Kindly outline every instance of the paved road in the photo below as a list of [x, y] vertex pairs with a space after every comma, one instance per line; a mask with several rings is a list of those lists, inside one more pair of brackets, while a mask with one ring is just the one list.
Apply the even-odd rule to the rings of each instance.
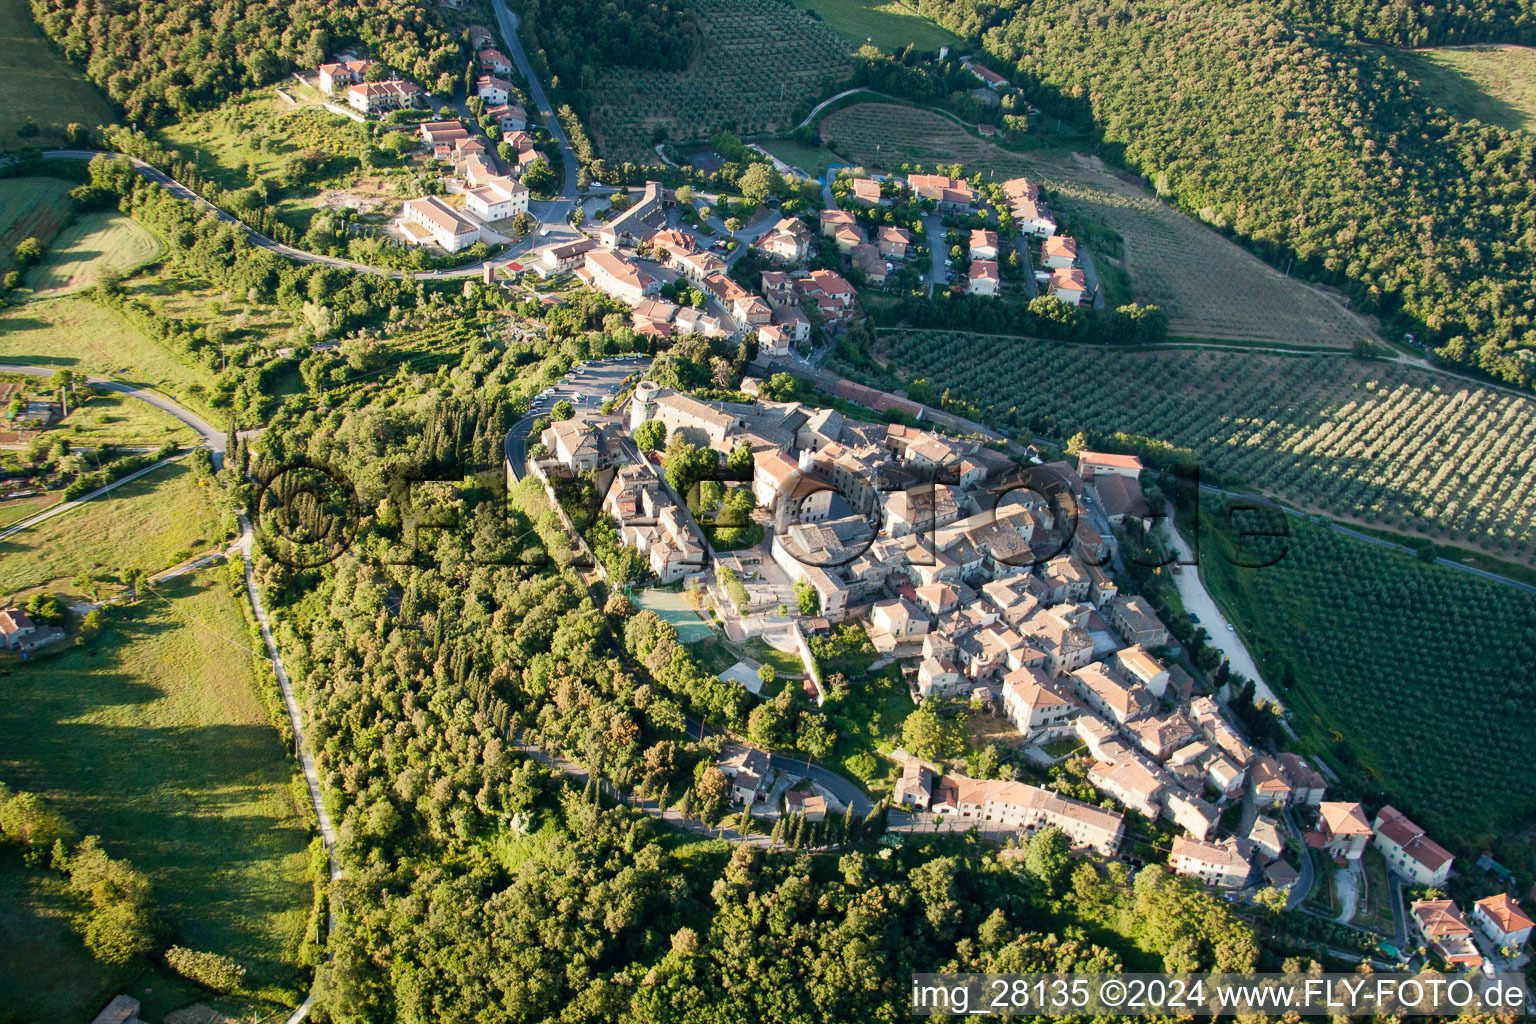
[[649, 368], [650, 358], [622, 356], [599, 359], [575, 368], [543, 394], [534, 399], [527, 414], [511, 426], [504, 442], [504, 456], [517, 482], [527, 474], [526, 436], [536, 419], [548, 413], [558, 401], [569, 400], [578, 412], [596, 413], [604, 400], [616, 397], [624, 380], [632, 374], [645, 372]]
[[517, 15], [510, 11], [504, 0], [493, 0], [493, 5], [503, 37], [511, 49], [514, 62], [527, 83], [530, 94], [540, 115], [545, 118], [547, 128], [560, 150], [564, 173], [563, 187], [556, 203], [552, 204], [542, 219], [564, 224], [578, 193], [578, 161], [564, 130], [531, 66], [518, 34], [519, 23]]
[[[1288, 894], [1287, 909], [1294, 909], [1299, 907], [1305, 902], [1315, 881], [1315, 868], [1309, 851], [1303, 843], [1300, 867], [1298, 869], [1298, 878], [1293, 884]], [[1290, 807], [1281, 807], [1281, 813], [1285, 826], [1292, 836], [1300, 838], [1304, 835], [1296, 824]]]
[[946, 230], [938, 213], [929, 213], [922, 218], [930, 255], [930, 267], [928, 273], [928, 293], [931, 297], [938, 287], [948, 288], [949, 266], [947, 262], [949, 249], [945, 241]]
[[[226, 436], [224, 432], [216, 430], [203, 419], [176, 403], [173, 399], [135, 384], [94, 376], [76, 373], [76, 380], [82, 379], [96, 387], [122, 394], [147, 403], [179, 420], [197, 431], [214, 454], [216, 464], [220, 462], [226, 446]], [[38, 377], [51, 377], [61, 368], [20, 365], [0, 364], [0, 374], [17, 374]]]
[[1105, 305], [1105, 298], [1099, 285], [1099, 277], [1091, 254], [1085, 249], [1080, 252], [1080, 261], [1086, 283], [1093, 297], [1092, 302], [1092, 309], [1103, 309]]

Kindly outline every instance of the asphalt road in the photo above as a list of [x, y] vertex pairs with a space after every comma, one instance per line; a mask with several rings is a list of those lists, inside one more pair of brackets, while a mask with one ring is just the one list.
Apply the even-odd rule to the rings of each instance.
[[595, 360], [574, 369], [552, 387], [534, 399], [527, 414], [511, 426], [504, 443], [504, 455], [516, 481], [520, 481], [526, 473], [526, 437], [535, 419], [548, 414], [555, 404], [563, 399], [571, 402], [577, 411], [596, 412], [604, 400], [616, 397], [624, 380], [633, 374], [646, 372], [650, 363], [649, 358], [620, 356]]
[[[176, 403], [173, 399], [137, 385], [96, 376], [77, 374], [77, 378], [82, 378], [90, 384], [101, 389], [123, 394], [151, 405], [172, 416], [197, 431], [202, 437], [204, 442], [215, 454], [215, 461], [219, 462], [226, 447], [226, 434], [215, 429], [200, 417]], [[36, 377], [51, 377], [61, 368], [20, 365], [0, 364], [0, 374], [18, 374]]]
[[517, 16], [508, 8], [504, 0], [493, 0], [493, 5], [502, 34], [507, 44], [511, 48], [513, 61], [528, 84], [529, 92], [540, 115], [545, 118], [546, 126], [560, 150], [564, 172], [564, 180], [560, 196], [544, 213], [543, 219], [564, 224], [578, 192], [578, 161], [567, 136], [529, 62], [518, 33], [519, 24]]

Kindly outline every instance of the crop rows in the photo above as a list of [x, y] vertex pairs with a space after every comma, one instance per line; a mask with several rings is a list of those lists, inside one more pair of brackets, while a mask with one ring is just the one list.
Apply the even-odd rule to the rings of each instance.
[[1536, 551], [1536, 407], [1530, 400], [1400, 365], [1329, 356], [1289, 357], [1214, 351], [1126, 352], [935, 332], [902, 332], [889, 335], [892, 363], [906, 377], [919, 377], [987, 410], [998, 421], [1062, 438], [1082, 428], [1154, 436], [1198, 451], [1205, 468], [1224, 479], [1247, 483], [1306, 508], [1371, 526], [1472, 546], [1502, 558], [1531, 563]]
[[[1254, 652], [1269, 669], [1288, 661], [1285, 699], [1306, 747], [1323, 754], [1359, 794], [1384, 793], [1433, 834], [1464, 837], [1470, 846], [1517, 827], [1532, 812], [1532, 789], [1516, 782], [1529, 773], [1525, 739], [1536, 726], [1536, 600], [1514, 589], [1358, 542], [1292, 516], [1284, 556], [1269, 569], [1237, 571], [1228, 583]], [[1465, 756], [1453, 742], [1460, 737], [1478, 737], [1476, 757]]]
[[660, 138], [676, 141], [704, 138], [729, 125], [742, 134], [787, 128], [794, 111], [829, 86], [845, 79], [851, 68], [850, 47], [835, 31], [795, 9], [785, 0], [701, 0], [704, 40], [690, 68], [679, 72], [632, 69], [606, 70], [595, 91], [590, 120], [602, 153], [609, 160], [655, 161], [652, 143]]

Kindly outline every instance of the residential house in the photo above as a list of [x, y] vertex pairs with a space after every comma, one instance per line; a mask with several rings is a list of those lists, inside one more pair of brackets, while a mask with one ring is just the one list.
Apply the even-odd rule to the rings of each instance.
[[849, 255], [851, 266], [861, 271], [864, 275], [867, 283], [878, 286], [884, 284], [887, 278], [886, 263], [875, 246], [866, 242], [854, 246]]
[[1138, 644], [1119, 650], [1113, 657], [1113, 668], [1123, 677], [1143, 685], [1159, 699], [1163, 698], [1167, 690], [1170, 677], [1168, 669], [1147, 651], [1144, 646]]
[[498, 50], [491, 48], [486, 48], [479, 51], [478, 55], [480, 70], [488, 76], [504, 76], [510, 74], [513, 66], [511, 61]]
[[997, 263], [993, 260], [983, 259], [973, 259], [968, 269], [968, 290], [970, 294], [985, 296], [996, 296], [1000, 281]]
[[514, 92], [514, 86], [504, 79], [491, 75], [481, 75], [476, 82], [476, 95], [488, 106], [495, 106], [508, 104]]
[[813, 301], [829, 325], [838, 325], [852, 320], [857, 292], [841, 275], [829, 270], [815, 270], [796, 283], [803, 299]]
[[999, 244], [997, 232], [984, 229], [974, 229], [970, 232], [969, 241], [969, 254], [972, 260], [996, 260], [999, 252]]
[[1220, 813], [1217, 808], [1201, 797], [1195, 795], [1178, 786], [1168, 786], [1163, 797], [1162, 815], [1195, 838], [1203, 840], [1209, 839], [1219, 823]]
[[1136, 757], [1124, 757], [1115, 762], [1096, 761], [1089, 770], [1088, 781], [1126, 807], [1136, 811], [1152, 821], [1160, 817], [1165, 784], [1149, 766]]
[[772, 789], [772, 770], [767, 754], [754, 748], [743, 748], [717, 762], [717, 767], [731, 782], [731, 802], [748, 807], [765, 800]]
[[1518, 902], [1505, 892], [1475, 902], [1472, 914], [1473, 921], [1479, 928], [1499, 949], [1520, 948], [1529, 940], [1536, 923], [1520, 906]]
[[1230, 838], [1219, 844], [1182, 836], [1173, 839], [1168, 867], [1175, 873], [1197, 878], [1206, 885], [1219, 888], [1240, 889], [1247, 885], [1252, 866], [1239, 847], [1239, 840]]
[[1042, 247], [1042, 256], [1045, 267], [1053, 270], [1068, 269], [1077, 266], [1078, 255], [1076, 240], [1069, 236], [1056, 235], [1046, 238]]
[[1441, 900], [1421, 900], [1411, 903], [1410, 910], [1415, 928], [1426, 944], [1449, 965], [1473, 968], [1482, 966], [1483, 960], [1472, 937], [1471, 929], [1459, 908], [1451, 899]]
[[772, 308], [770, 324], [783, 332], [790, 342], [797, 343], [809, 340], [812, 325], [804, 313], [795, 305], [785, 305]]
[[1036, 666], [1025, 666], [1004, 675], [1002, 690], [1004, 714], [1023, 735], [1032, 739], [1042, 738], [1048, 735], [1070, 731], [1072, 719], [1081, 711], [1077, 702], [1056, 688], [1049, 676]]
[[774, 225], [755, 243], [756, 247], [778, 261], [790, 264], [802, 262], [808, 254], [811, 235], [803, 221], [798, 218], [784, 218]]
[[880, 204], [882, 200], [881, 188], [878, 181], [868, 178], [856, 178], [851, 180], [850, 189], [850, 195], [853, 201], [868, 206], [874, 206]]
[[617, 253], [600, 249], [594, 249], [586, 253], [584, 267], [590, 276], [593, 287], [632, 305], [639, 303], [642, 299], [656, 295], [660, 291], [661, 283], [629, 259]]
[[1448, 878], [1453, 860], [1450, 853], [1427, 836], [1424, 831], [1392, 806], [1386, 805], [1378, 812], [1373, 822], [1374, 833], [1372, 844], [1382, 853], [1390, 868], [1421, 886], [1442, 887]]
[[857, 218], [852, 213], [842, 210], [833, 208], [821, 210], [819, 214], [819, 223], [821, 235], [828, 237], [835, 237], [838, 230], [846, 228], [859, 229]]
[[1089, 294], [1086, 278], [1082, 270], [1077, 268], [1055, 270], [1051, 276], [1049, 284], [1049, 294], [1066, 304], [1073, 306], [1081, 306]]
[[971, 61], [966, 61], [964, 66], [969, 71], [986, 87], [998, 92], [1009, 89], [1009, 81], [998, 73], [978, 63]]
[[1016, 831], [1029, 836], [1043, 827], [1054, 826], [1061, 829], [1075, 848], [1093, 850], [1103, 856], [1115, 856], [1124, 834], [1123, 815], [1062, 796], [1052, 791], [1017, 782], [997, 780], [974, 780], [959, 776], [944, 776], [934, 787], [930, 809], [975, 824], [984, 831]]
[[356, 83], [350, 86], [347, 92], [348, 104], [354, 109], [365, 114], [372, 114], [399, 109], [414, 107], [425, 94], [425, 90], [411, 82], [392, 80], [388, 81]]
[[497, 221], [515, 217], [528, 211], [529, 191], [521, 182], [506, 176], [490, 176], [483, 184], [466, 192], [466, 208], [472, 213], [489, 222]]
[[584, 263], [586, 253], [595, 248], [597, 243], [588, 238], [581, 238], [573, 241], [545, 247], [538, 251], [534, 265], [535, 272], [542, 278], [547, 278], [557, 273], [571, 271]]
[[[402, 221], [407, 227], [407, 232], [414, 234], [418, 241], [427, 238], [444, 251], [451, 253], [478, 242], [482, 236], [480, 226], [435, 195], [406, 200], [402, 205]], [[411, 232], [412, 225], [417, 231]]]
[[1360, 859], [1373, 833], [1362, 806], [1358, 803], [1325, 801], [1320, 804], [1317, 830], [1307, 836], [1308, 845], [1322, 850], [1329, 855], [1355, 861]]
[[1127, 597], [1121, 596], [1107, 607], [1110, 622], [1129, 644], [1147, 647], [1163, 647], [1170, 643], [1170, 635], [1147, 601], [1138, 594]]
[[487, 116], [492, 118], [504, 134], [526, 130], [528, 126], [528, 119], [526, 109], [520, 104], [505, 103], [491, 106], [486, 111]]
[[1251, 827], [1247, 837], [1254, 845], [1257, 851], [1268, 861], [1280, 857], [1286, 848], [1286, 843], [1278, 823], [1269, 817], [1258, 815]]
[[15, 650], [22, 649], [36, 633], [38, 628], [29, 615], [17, 608], [0, 610], [0, 649]]
[[1024, 197], [1010, 202], [1010, 212], [1016, 225], [1026, 234], [1043, 239], [1054, 235], [1057, 230], [1057, 223], [1055, 219], [1037, 199]]
[[327, 94], [334, 94], [338, 87], [344, 87], [363, 82], [366, 74], [374, 62], [364, 59], [328, 63], [320, 65], [317, 75], [318, 85], [321, 91]]
[[880, 255], [888, 259], [900, 260], [905, 258], [912, 239], [911, 234], [908, 230], [891, 226], [882, 226], [877, 229], [876, 240]]
[[828, 812], [827, 799], [819, 795], [791, 789], [784, 794], [784, 809], [787, 814], [802, 814], [807, 821], [814, 822], [825, 820]]
[[893, 791], [893, 800], [899, 806], [912, 808], [919, 811], [926, 811], [931, 804], [935, 783], [935, 774], [931, 769], [914, 760], [904, 764], [902, 774]]
[[460, 121], [456, 120], [422, 122], [418, 127], [422, 140], [429, 145], [445, 144], [452, 146], [461, 140], [469, 138], [469, 133]]
[[1111, 676], [1102, 663], [1095, 662], [1082, 667], [1070, 673], [1072, 683], [1078, 696], [1091, 708], [1104, 717], [1120, 725], [1124, 725], [1151, 716], [1159, 705], [1149, 690], [1137, 683], [1123, 683]]
[[1116, 475], [1137, 480], [1144, 469], [1144, 464], [1138, 456], [1113, 453], [1103, 453], [1084, 450], [1078, 455], [1077, 473], [1086, 485], [1094, 482], [1095, 478], [1103, 474]]
[[942, 175], [928, 174], [916, 174], [908, 176], [908, 185], [919, 198], [934, 201], [942, 212], [961, 213], [968, 212], [974, 202], [974, 191], [967, 182]]

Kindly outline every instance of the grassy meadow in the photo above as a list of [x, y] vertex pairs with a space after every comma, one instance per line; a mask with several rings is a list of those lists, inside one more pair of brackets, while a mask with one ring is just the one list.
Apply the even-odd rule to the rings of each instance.
[[1391, 60], [1417, 80], [1428, 97], [1458, 117], [1479, 120], [1513, 130], [1536, 131], [1536, 48], [1517, 46], [1471, 46], [1451, 48], [1387, 51]]
[[99, 212], [84, 215], [56, 236], [44, 261], [28, 274], [27, 282], [38, 296], [58, 295], [94, 285], [106, 269], [122, 273], [133, 270], [158, 257], [164, 249], [151, 233], [123, 214], [112, 212]]
[[35, 26], [27, 0], [0, 0], [0, 136], [8, 146], [18, 139], [17, 129], [26, 125], [29, 119], [40, 129], [34, 142], [46, 144], [60, 141], [62, 134], [58, 129], [72, 122], [90, 127], [113, 122], [118, 117], [106, 98], [54, 49]]
[[899, 0], [796, 0], [796, 6], [813, 13], [857, 47], [870, 43], [885, 51], [895, 53], [910, 45], [920, 50], [935, 51], [944, 46], [963, 47], [963, 39], [921, 15], [915, 7]]

